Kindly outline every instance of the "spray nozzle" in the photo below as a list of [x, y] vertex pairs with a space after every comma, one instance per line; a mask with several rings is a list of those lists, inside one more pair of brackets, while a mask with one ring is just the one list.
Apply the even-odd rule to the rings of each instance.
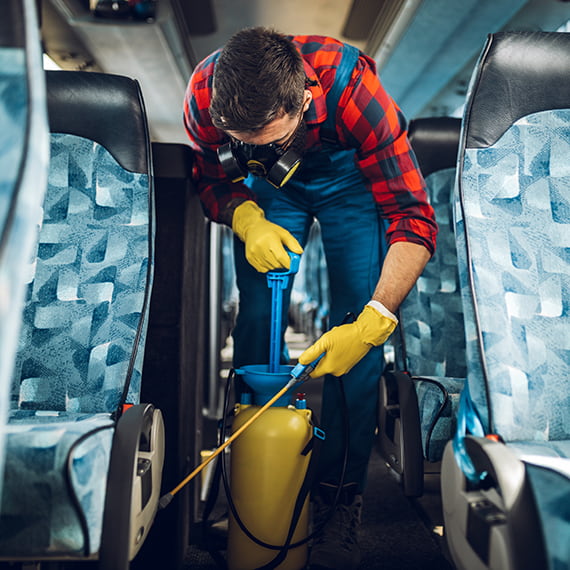
[[325, 353], [321, 353], [315, 360], [308, 364], [302, 365], [304, 364], [299, 363], [292, 369], [291, 374], [296, 383], [301, 383], [305, 381], [309, 378], [310, 374], [315, 368], [322, 358], [324, 357]]

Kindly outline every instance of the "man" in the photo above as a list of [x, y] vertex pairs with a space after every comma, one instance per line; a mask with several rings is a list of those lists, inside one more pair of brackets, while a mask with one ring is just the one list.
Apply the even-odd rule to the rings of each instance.
[[[332, 329], [302, 354], [299, 360], [306, 365], [325, 352], [311, 376], [327, 375], [323, 391], [322, 426], [327, 434], [319, 461], [319, 485], [313, 494], [317, 518], [336, 499], [336, 511], [321, 536], [314, 541], [310, 563], [312, 568], [355, 568], [360, 558], [356, 535], [360, 519], [361, 500], [375, 429], [379, 377], [383, 366], [382, 346], [397, 324], [395, 313], [434, 251], [437, 228], [431, 206], [427, 203], [424, 182], [408, 142], [404, 116], [379, 83], [373, 60], [335, 39], [317, 36], [285, 36], [268, 29], [255, 28], [238, 31], [228, 43], [197, 66], [189, 82], [184, 105], [185, 126], [196, 158], [194, 176], [206, 213], [212, 220], [230, 225], [236, 234], [235, 263], [240, 302], [234, 336], [234, 366], [268, 363], [271, 296], [264, 273], [271, 269], [289, 267], [289, 251], [301, 253], [314, 219], [319, 220], [330, 280]], [[343, 384], [349, 411], [349, 460], [343, 465], [343, 427], [338, 377], [344, 376]], [[341, 324], [349, 311], [359, 316], [354, 323]], [[388, 253], [383, 258], [383, 223]], [[286, 315], [289, 297], [284, 298]]]

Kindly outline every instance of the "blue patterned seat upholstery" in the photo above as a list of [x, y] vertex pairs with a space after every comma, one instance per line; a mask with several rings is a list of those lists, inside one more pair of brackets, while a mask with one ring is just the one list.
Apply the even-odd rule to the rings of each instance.
[[149, 177], [147, 173], [130, 172], [124, 169], [107, 150], [96, 142], [72, 134], [54, 133], [52, 137], [49, 181], [38, 248], [36, 270], [24, 316], [24, 329], [18, 363], [19, 378], [16, 383], [15, 405], [20, 409], [53, 410], [75, 412], [115, 412], [122, 398], [125, 379], [129, 377], [130, 401], [139, 396], [142, 351], [132, 349], [145, 339], [140, 337], [149, 278]]
[[400, 308], [400, 323], [395, 342], [396, 363], [399, 369], [406, 371], [412, 376], [418, 397], [423, 453], [428, 461], [436, 462], [441, 460], [445, 444], [453, 437], [460, 392], [466, 375], [465, 339], [453, 221], [453, 190], [456, 173], [456, 161], [461, 120], [447, 117], [411, 120], [409, 130], [409, 138], [425, 178], [430, 202], [434, 209], [438, 226], [437, 250]]
[[[45, 89], [35, 5], [33, 1], [12, 0], [2, 5], [4, 24], [0, 29], [0, 475], [3, 471], [5, 452], [5, 425], [7, 421], [10, 389], [25, 292], [31, 252], [37, 237], [37, 230], [41, 217], [41, 206], [46, 186], [49, 149]], [[0, 498], [2, 495], [2, 480], [0, 476]]]
[[[565, 158], [570, 146], [570, 110], [553, 110], [534, 113], [517, 120], [491, 147], [466, 149], [462, 177], [463, 230], [472, 256], [472, 285], [467, 281], [466, 286], [473, 289], [468, 298], [477, 310], [483, 343], [472, 337], [469, 341], [485, 356], [486, 368], [478, 366], [469, 390], [483, 423], [507, 441], [553, 441], [570, 439], [570, 394], [568, 381], [570, 369], [568, 334], [570, 319], [568, 300], [570, 288], [570, 267], [568, 253], [570, 230], [570, 202], [564, 188], [570, 178], [570, 163]], [[462, 249], [462, 262], [466, 264], [466, 249]]]
[[[493, 487], [504, 497], [504, 504], [499, 503], [510, 548], [505, 549], [515, 568], [567, 568], [570, 564], [570, 513], [566, 502], [550, 503], [554, 497], [570, 497], [570, 260], [570, 160], [570, 37], [564, 33], [507, 33], [490, 36], [473, 75], [464, 119], [456, 200], [456, 228], [460, 273], [467, 332], [468, 383], [461, 400], [456, 438], [446, 451], [461, 467], [463, 476], [470, 481], [472, 491], [479, 490], [478, 501]], [[451, 458], [447, 476], [442, 482], [446, 523], [455, 530], [447, 537], [458, 564], [465, 565], [465, 540], [471, 545], [480, 559], [492, 558], [497, 552], [474, 547], [468, 530], [460, 537], [463, 520], [455, 519], [458, 491]], [[517, 469], [521, 472], [516, 500], [507, 498], [510, 491], [500, 485]], [[558, 491], [544, 495], [548, 479], [557, 481]], [[503, 443], [490, 444], [483, 437], [491, 434]], [[525, 526], [516, 510], [525, 507]], [[550, 549], [558, 541], [564, 541], [564, 548]], [[476, 508], [469, 502], [467, 511]]]
[[409, 127], [409, 138], [426, 182], [428, 196], [434, 209], [439, 228], [436, 251], [399, 309], [399, 324], [391, 339], [394, 349], [394, 367], [385, 371], [380, 383], [380, 451], [394, 470], [401, 475], [404, 493], [411, 496], [420, 496], [423, 490], [424, 459], [433, 462], [441, 461], [444, 445], [453, 437], [460, 390], [464, 382], [466, 361], [463, 321], [452, 214], [452, 199], [461, 120], [447, 117], [411, 120]]
[[0, 558], [35, 557], [39, 559], [96, 556], [100, 549], [110, 461], [117, 423], [125, 403], [138, 405], [153, 267], [153, 200], [148, 131], [138, 83], [125, 77], [79, 72], [47, 72], [47, 86], [51, 144], [48, 184], [43, 210], [44, 214], [24, 314], [24, 322], [16, 361], [8, 432], [4, 498], [0, 512]]

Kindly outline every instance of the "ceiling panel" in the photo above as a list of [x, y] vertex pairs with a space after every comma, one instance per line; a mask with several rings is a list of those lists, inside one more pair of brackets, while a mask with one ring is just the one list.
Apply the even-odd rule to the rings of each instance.
[[[285, 34], [308, 34], [329, 35], [343, 40], [342, 32], [346, 19], [352, 4], [352, 0], [214, 0], [213, 5], [218, 28], [215, 33], [201, 36], [193, 35], [191, 41], [197, 57], [201, 59], [223, 45], [229, 37], [242, 28], [256, 26], [271, 27]], [[358, 41], [344, 38], [357, 47], [364, 48], [367, 39]]]
[[570, 3], [556, 0], [463, 0], [423, 0], [405, 33], [381, 71], [381, 78], [386, 88], [399, 104], [407, 117], [460, 114], [471, 72], [489, 33], [505, 30], [555, 30], [570, 17]]
[[408, 118], [416, 116], [484, 45], [487, 34], [501, 29], [527, 1], [525, 0], [463, 0], [459, 3], [455, 0], [427, 0], [422, 3], [391, 57], [383, 68], [381, 73], [383, 84], [398, 103]]

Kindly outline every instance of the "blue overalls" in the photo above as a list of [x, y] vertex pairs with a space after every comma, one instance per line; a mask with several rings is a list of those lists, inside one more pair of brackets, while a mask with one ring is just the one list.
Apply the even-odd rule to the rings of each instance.
[[[330, 327], [339, 325], [349, 311], [357, 315], [371, 298], [379, 276], [383, 258], [384, 238], [381, 234], [382, 223], [372, 195], [354, 161], [354, 150], [341, 149], [325, 143], [322, 149], [305, 154], [302, 165], [285, 186], [280, 191], [263, 179], [249, 176], [245, 182], [254, 192], [267, 219], [287, 229], [305, 247], [314, 218], [319, 221], [328, 270], [330, 289]], [[384, 362], [382, 346], [372, 349], [343, 379], [349, 413], [350, 433], [348, 461], [344, 483], [358, 483], [358, 493], [364, 490], [367, 468], [377, 423], [378, 385]], [[246, 260], [243, 243], [236, 237], [234, 250], [237, 285], [240, 293], [239, 311], [234, 332], [234, 367], [268, 363], [271, 301], [271, 294], [265, 275], [256, 271]], [[324, 381], [321, 426], [326, 434], [319, 461], [318, 482], [338, 484], [343, 457], [344, 430], [338, 380], [331, 376]], [[334, 100], [334, 105], [327, 115], [334, 118], [337, 102], [350, 75], [340, 73], [344, 62], [351, 72], [356, 62], [343, 55], [335, 83], [327, 101]], [[291, 285], [283, 298], [283, 333], [286, 329]], [[286, 349], [282, 358], [287, 363]]]

